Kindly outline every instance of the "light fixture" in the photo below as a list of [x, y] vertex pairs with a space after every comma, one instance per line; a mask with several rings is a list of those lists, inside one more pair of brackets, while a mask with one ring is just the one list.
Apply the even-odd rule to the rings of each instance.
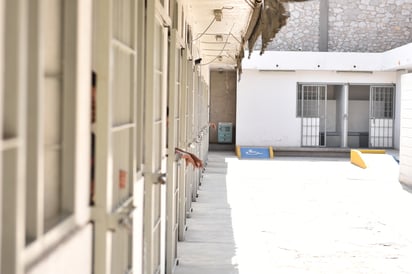
[[217, 42], [222, 42], [223, 40], [223, 36], [224, 35], [219, 34], [215, 35], [215, 38]]
[[216, 22], [217, 21], [221, 21], [222, 19], [222, 9], [214, 9], [214, 14]]
[[222, 55], [218, 55], [220, 56], [217, 56], [218, 61], [222, 61], [223, 58]]

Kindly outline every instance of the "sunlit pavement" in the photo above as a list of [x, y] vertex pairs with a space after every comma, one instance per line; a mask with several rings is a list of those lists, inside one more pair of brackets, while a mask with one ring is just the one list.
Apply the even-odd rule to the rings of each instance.
[[271, 273], [325, 273], [329, 274], [346, 273], [391, 273], [412, 273], [412, 194], [404, 190], [398, 181], [398, 163], [389, 155], [366, 155], [367, 169], [358, 168], [345, 159], [299, 158], [279, 158], [272, 160], [239, 160], [233, 154], [212, 152], [209, 156], [209, 161], [199, 193], [199, 198], [193, 205], [193, 213], [188, 222], [187, 240], [178, 244], [179, 264], [176, 268], [176, 274], [215, 274], [238, 273], [242, 274]]

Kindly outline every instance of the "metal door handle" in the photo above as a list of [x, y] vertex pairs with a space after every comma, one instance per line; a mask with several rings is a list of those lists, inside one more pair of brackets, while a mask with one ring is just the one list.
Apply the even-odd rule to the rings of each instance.
[[156, 182], [155, 180], [155, 184], [166, 184], [166, 173], [161, 173], [158, 177]]
[[127, 216], [122, 216], [119, 221], [118, 223], [130, 234], [132, 234], [133, 229], [131, 217]]

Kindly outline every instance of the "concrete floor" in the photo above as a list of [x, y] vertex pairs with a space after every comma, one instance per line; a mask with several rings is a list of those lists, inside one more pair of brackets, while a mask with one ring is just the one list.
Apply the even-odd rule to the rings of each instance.
[[398, 181], [398, 163], [389, 155], [368, 155], [366, 159], [368, 169], [361, 169], [351, 164], [345, 159], [299, 158], [277, 158], [273, 160], [239, 160], [230, 152], [211, 152], [197, 202], [193, 203], [193, 213], [188, 222], [186, 241], [179, 242], [178, 247], [179, 264], [176, 268], [176, 274], [227, 274], [232, 273], [249, 274], [272, 273], [317, 273], [337, 274], [341, 273], [384, 274], [412, 273], [412, 194], [404, 190]]

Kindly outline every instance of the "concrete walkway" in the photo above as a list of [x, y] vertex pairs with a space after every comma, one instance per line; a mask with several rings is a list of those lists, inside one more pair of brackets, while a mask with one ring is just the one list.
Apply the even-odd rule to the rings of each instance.
[[398, 181], [398, 165], [391, 155], [373, 155], [367, 156], [368, 169], [361, 169], [351, 164], [345, 159], [298, 158], [279, 158], [272, 160], [239, 160], [231, 153], [211, 152], [197, 202], [193, 203], [193, 215], [188, 221], [188, 229], [185, 241], [178, 244], [179, 264], [176, 268], [176, 274], [222, 274], [237, 273], [244, 274], [277, 273], [283, 274], [314, 273], [336, 274], [341, 273], [384, 274], [412, 273], [412, 194], [404, 190]]

